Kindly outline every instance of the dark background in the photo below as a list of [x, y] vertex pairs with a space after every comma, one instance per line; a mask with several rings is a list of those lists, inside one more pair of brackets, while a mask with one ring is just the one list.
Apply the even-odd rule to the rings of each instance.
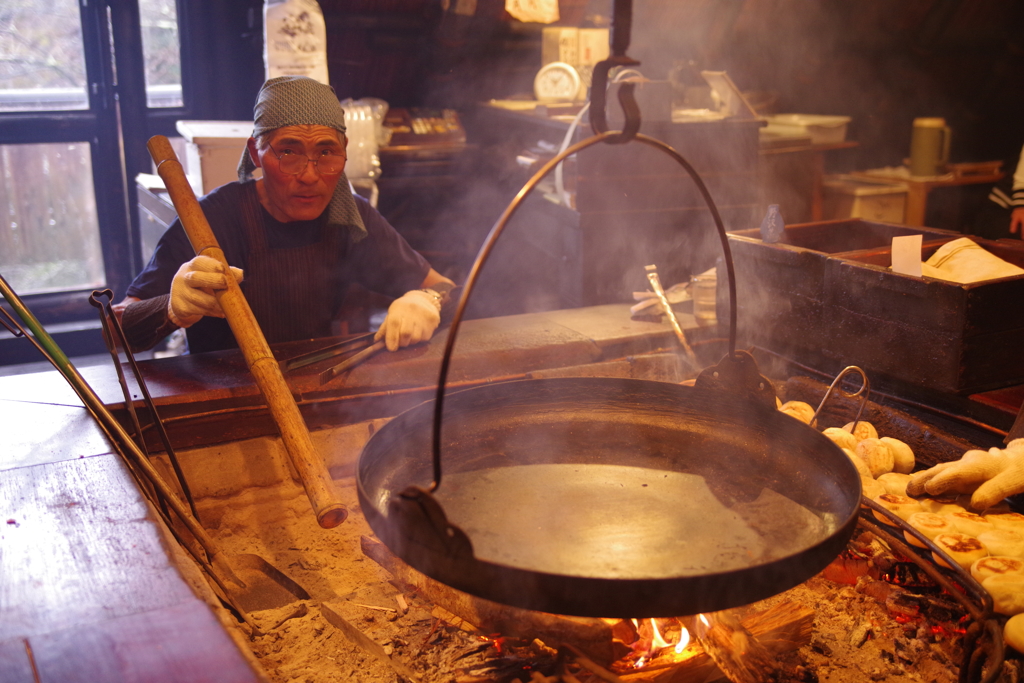
[[[650, 78], [664, 78], [675, 60], [693, 61], [697, 68], [727, 71], [742, 90], [761, 93], [775, 112], [852, 115], [848, 136], [861, 146], [843, 159], [856, 169], [899, 164], [908, 153], [912, 118], [920, 116], [944, 116], [953, 129], [952, 161], [1003, 160], [1012, 167], [1024, 142], [1024, 3], [1011, 0], [664, 0], [635, 0], [630, 55], [642, 61], [641, 70]], [[441, 106], [463, 109], [483, 100], [529, 93], [540, 62], [541, 26], [510, 21], [501, 0], [477, 0], [475, 16], [460, 16], [436, 0], [320, 0], [328, 28], [329, 74], [340, 98], [380, 97], [396, 107]], [[205, 3], [186, 0], [184, 9], [204, 20], [184, 24], [182, 41], [206, 56], [201, 89], [210, 118], [247, 119], [262, 78], [262, 2]], [[599, 25], [608, 20], [611, 1], [561, 0], [562, 25]]]

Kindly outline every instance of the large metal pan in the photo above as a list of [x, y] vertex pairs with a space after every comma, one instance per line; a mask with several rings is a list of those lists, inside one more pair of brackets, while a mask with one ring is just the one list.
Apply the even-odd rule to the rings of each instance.
[[401, 558], [433, 578], [474, 595], [519, 607], [572, 615], [614, 617], [679, 616], [746, 604], [779, 593], [816, 574], [842, 550], [855, 527], [860, 495], [859, 476], [847, 457], [825, 436], [759, 400], [745, 400], [717, 388], [621, 379], [571, 378], [509, 382], [449, 394], [443, 436], [445, 480], [432, 495], [425, 492], [431, 483], [432, 400], [405, 412], [376, 433], [367, 445], [359, 462], [358, 489], [362, 509], [375, 533]]
[[[636, 133], [636, 121], [630, 134], [604, 131], [573, 145], [546, 163], [518, 194], [488, 235], [468, 276], [446, 340], [436, 398], [397, 417], [374, 435], [360, 457], [357, 484], [362, 509], [375, 533], [404, 561], [435, 579], [478, 596], [525, 608], [573, 615], [616, 617], [680, 616], [746, 604], [782, 591], [817, 573], [843, 549], [855, 526], [861, 491], [858, 474], [845, 454], [818, 431], [775, 410], [775, 393], [748, 353], [736, 351], [735, 275], [724, 225], [704, 182], [680, 154], [660, 141]], [[457, 331], [482, 265], [523, 197], [562, 160], [596, 143], [625, 143], [631, 139], [666, 152], [690, 174], [708, 205], [721, 239], [729, 284], [729, 353], [718, 366], [701, 372], [694, 387], [619, 379], [549, 379], [497, 384], [446, 395], [445, 385]], [[637, 112], [623, 103], [628, 119]]]

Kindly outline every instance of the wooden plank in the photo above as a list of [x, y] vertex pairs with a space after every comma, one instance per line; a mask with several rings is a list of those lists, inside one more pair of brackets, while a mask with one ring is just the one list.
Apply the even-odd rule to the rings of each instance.
[[20, 637], [0, 642], [0, 681], [7, 683], [38, 683], [33, 672], [32, 661], [26, 641]]
[[4, 433], [4, 446], [0, 453], [0, 471], [15, 468], [50, 463], [94, 455], [108, 454], [112, 452], [110, 444], [103, 433], [85, 408], [71, 406], [0, 400], [0, 433]]
[[41, 683], [253, 683], [267, 680], [250, 666], [206, 605], [196, 599], [179, 604], [95, 623], [86, 628], [74, 627], [31, 638], [30, 643]]
[[157, 609], [195, 598], [166, 556], [158, 529], [148, 517], [148, 510], [118, 456], [107, 455], [10, 470], [0, 478], [0, 498], [4, 509], [0, 539], [0, 639], [35, 635], [70, 626], [91, 626], [98, 620]]

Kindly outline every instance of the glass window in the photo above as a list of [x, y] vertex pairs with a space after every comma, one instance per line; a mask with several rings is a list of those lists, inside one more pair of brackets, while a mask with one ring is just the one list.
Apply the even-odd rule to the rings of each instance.
[[78, 110], [88, 108], [83, 44], [78, 3], [74, 0], [4, 0], [0, 6], [0, 111]]
[[19, 295], [71, 289], [99, 288], [105, 282], [102, 252], [96, 226], [98, 222], [93, 189], [90, 147], [88, 143], [50, 143], [44, 144], [0, 145], [0, 271]]
[[147, 105], [152, 108], [183, 106], [181, 83], [181, 65], [177, 18], [175, 0], [139, 0], [139, 4], [146, 83]]

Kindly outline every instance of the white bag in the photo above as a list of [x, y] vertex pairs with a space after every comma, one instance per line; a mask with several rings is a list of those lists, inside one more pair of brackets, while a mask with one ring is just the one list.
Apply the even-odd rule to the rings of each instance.
[[322, 12], [316, 0], [264, 0], [264, 59], [267, 79], [292, 75], [309, 77], [329, 86], [326, 46], [326, 26]]

